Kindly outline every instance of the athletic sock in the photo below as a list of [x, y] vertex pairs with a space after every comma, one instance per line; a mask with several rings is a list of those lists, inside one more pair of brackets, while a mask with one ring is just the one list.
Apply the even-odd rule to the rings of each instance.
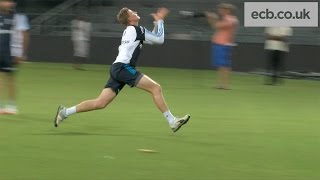
[[72, 106], [74, 107], [67, 108], [65, 111], [65, 116], [68, 117], [68, 116], [76, 113], [76, 106]]
[[173, 125], [174, 123], [175, 118], [170, 111], [170, 110], [167, 111], [163, 113], [164, 116], [167, 120], [169, 124], [169, 125]]
[[11, 108], [16, 108], [16, 102], [14, 101], [8, 101], [6, 107]]

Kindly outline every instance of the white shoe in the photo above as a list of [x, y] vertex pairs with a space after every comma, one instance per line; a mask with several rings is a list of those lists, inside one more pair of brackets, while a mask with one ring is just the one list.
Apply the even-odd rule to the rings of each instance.
[[54, 126], [57, 127], [58, 127], [58, 124], [63, 121], [63, 120], [67, 118], [65, 115], [65, 111], [66, 109], [65, 107], [60, 105], [58, 108], [54, 121]]
[[5, 113], [4, 109], [0, 109], [0, 115], [6, 114]]
[[12, 105], [7, 105], [3, 110], [3, 114], [14, 115], [18, 114], [18, 111], [16, 106]]
[[176, 117], [172, 126], [171, 127], [172, 131], [175, 132], [179, 130], [182, 126], [188, 122], [191, 116], [189, 114], [185, 115], [186, 116], [180, 118]]

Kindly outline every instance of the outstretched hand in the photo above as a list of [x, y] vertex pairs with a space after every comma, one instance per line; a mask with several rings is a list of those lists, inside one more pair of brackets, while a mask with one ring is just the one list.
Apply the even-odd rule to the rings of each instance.
[[166, 8], [162, 7], [158, 9], [156, 13], [152, 13], [151, 16], [153, 16], [154, 20], [156, 21], [160, 20], [164, 20], [169, 13], [170, 11]]
[[212, 12], [205, 11], [204, 13], [207, 18], [210, 18], [214, 20], [218, 19], [218, 15], [216, 13]]

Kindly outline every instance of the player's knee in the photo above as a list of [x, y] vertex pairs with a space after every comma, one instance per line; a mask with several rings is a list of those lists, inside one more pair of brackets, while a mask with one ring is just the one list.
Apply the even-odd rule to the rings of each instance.
[[95, 103], [95, 109], [102, 109], [106, 107], [107, 105], [108, 104], [104, 101], [100, 101], [102, 100], [97, 99]]
[[160, 84], [158, 84], [158, 83], [154, 85], [153, 88], [153, 94], [158, 94], [162, 92], [162, 88]]

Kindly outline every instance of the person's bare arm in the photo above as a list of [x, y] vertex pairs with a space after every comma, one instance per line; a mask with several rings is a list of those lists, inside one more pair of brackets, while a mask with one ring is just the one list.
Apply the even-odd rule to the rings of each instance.
[[217, 14], [210, 12], [207, 11], [204, 13], [207, 18], [208, 22], [213, 29], [216, 28], [216, 24], [218, 20], [218, 18]]
[[284, 36], [270, 36], [272, 35], [268, 36], [269, 41], [270, 40], [281, 41], [286, 41], [286, 37]]

